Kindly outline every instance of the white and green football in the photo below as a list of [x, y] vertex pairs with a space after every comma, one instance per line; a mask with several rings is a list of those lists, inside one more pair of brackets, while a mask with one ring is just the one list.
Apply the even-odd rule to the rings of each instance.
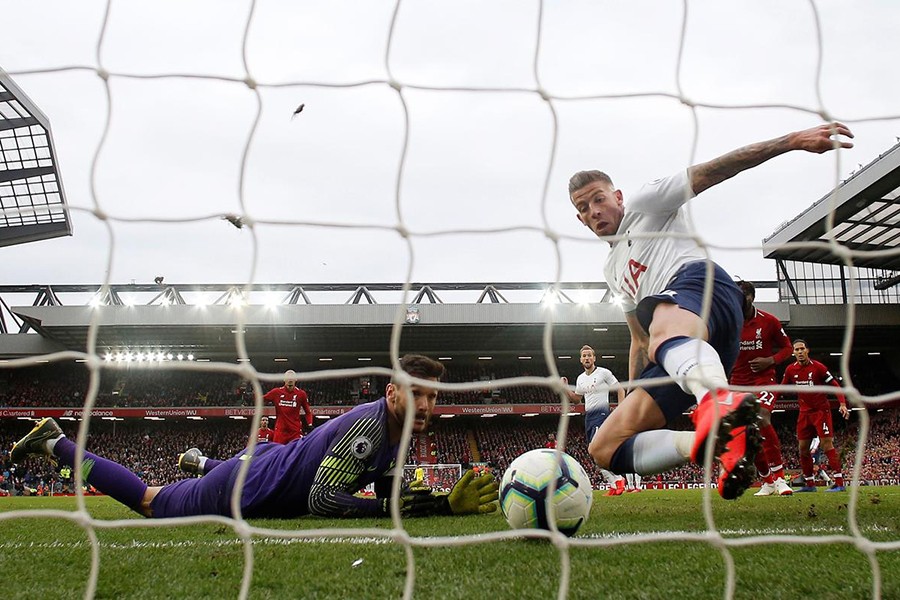
[[[557, 454], [554, 449], [536, 449], [522, 454], [512, 462], [502, 478], [500, 486], [500, 508], [512, 529], [550, 529], [550, 504], [554, 505], [557, 529], [568, 536], [574, 535], [588, 518], [593, 500], [590, 479], [581, 464], [566, 453]], [[552, 480], [556, 482], [551, 502], [547, 498]]]

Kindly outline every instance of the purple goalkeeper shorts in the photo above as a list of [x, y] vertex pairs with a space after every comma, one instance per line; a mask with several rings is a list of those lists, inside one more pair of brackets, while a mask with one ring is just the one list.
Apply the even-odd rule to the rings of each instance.
[[[207, 474], [200, 478], [185, 479], [163, 487], [151, 503], [152, 518], [161, 518], [203, 515], [214, 515], [231, 516], [231, 494], [244, 451], [212, 469]], [[257, 445], [255, 455], [258, 456], [271, 449], [281, 446], [277, 444]]]
[[230, 515], [228, 492], [230, 488], [229, 481], [240, 460], [239, 455], [228, 460], [217, 466], [201, 478], [186, 479], [163, 487], [150, 504], [153, 518], [161, 518], [203, 515]]

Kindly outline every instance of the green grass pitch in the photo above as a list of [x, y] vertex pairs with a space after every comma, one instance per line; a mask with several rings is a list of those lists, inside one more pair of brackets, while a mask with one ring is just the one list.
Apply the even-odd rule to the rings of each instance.
[[[97, 530], [101, 556], [97, 598], [229, 598], [238, 596], [243, 563], [243, 548], [231, 527], [216, 524]], [[250, 598], [384, 599], [401, 597], [407, 568], [404, 547], [385, 538], [350, 537], [337, 540], [286, 540], [258, 535], [254, 542], [254, 567]], [[720, 550], [703, 541], [667, 541], [597, 547], [572, 546], [569, 598], [723, 598], [726, 571]], [[560, 569], [560, 551], [547, 540], [512, 539], [464, 545], [415, 548], [415, 598], [485, 600], [557, 598]], [[871, 598], [872, 573], [867, 556], [851, 542], [833, 544], [805, 545], [774, 543], [731, 548], [736, 570], [736, 598]], [[0, 523], [0, 567], [4, 598], [83, 598], [90, 565], [90, 544], [85, 530], [68, 520], [45, 518], [1, 518]], [[748, 494], [733, 503], [713, 498], [712, 506], [717, 528], [729, 539], [772, 534], [814, 537], [851, 535], [848, 517], [849, 493], [826, 493], [758, 498]], [[575, 539], [627, 539], [630, 535], [664, 531], [705, 532], [700, 490], [679, 491], [652, 491], [609, 498], [596, 493], [591, 518]], [[896, 547], [877, 551], [884, 598], [900, 598], [900, 488], [861, 488], [857, 516], [862, 535], [874, 542], [894, 542]], [[414, 539], [508, 531], [501, 514], [481, 516], [411, 519], [403, 522]], [[330, 520], [309, 517], [290, 521], [252, 520], [255, 527], [290, 529], [351, 528], [391, 529], [390, 519]], [[75, 510], [74, 498], [0, 498], [0, 513], [21, 509]], [[87, 498], [88, 510], [96, 520], [139, 518], [109, 498]]]

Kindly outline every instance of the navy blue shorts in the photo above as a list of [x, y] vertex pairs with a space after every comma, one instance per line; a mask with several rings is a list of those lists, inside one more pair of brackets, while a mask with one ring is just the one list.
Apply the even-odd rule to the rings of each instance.
[[[731, 277], [718, 265], [713, 262], [713, 289], [709, 316], [706, 324], [709, 332], [709, 343], [717, 352], [728, 376], [738, 356], [741, 330], [743, 326], [743, 294]], [[637, 307], [636, 316], [645, 330], [649, 330], [655, 308], [661, 303], [671, 303], [700, 316], [706, 279], [706, 261], [696, 261], [684, 265], [676, 274], [662, 293], [644, 298]], [[651, 395], [664, 414], [669, 424], [697, 402], [694, 396], [685, 392], [675, 382], [663, 385], [643, 388]], [[665, 377], [669, 376], [660, 365], [649, 363], [638, 379]]]
[[610, 413], [609, 409], [593, 410], [585, 413], [585, 426], [587, 443], [590, 444], [596, 432], [607, 418], [609, 417]]

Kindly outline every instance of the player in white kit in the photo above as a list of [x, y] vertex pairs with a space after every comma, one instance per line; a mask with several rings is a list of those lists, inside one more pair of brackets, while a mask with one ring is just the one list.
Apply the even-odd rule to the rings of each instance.
[[[709, 260], [690, 230], [682, 208], [688, 199], [723, 181], [779, 155], [796, 150], [820, 153], [853, 145], [837, 136], [853, 137], [849, 129], [840, 123], [829, 123], [737, 149], [714, 160], [691, 167], [672, 176], [646, 184], [625, 206], [623, 193], [615, 188], [610, 177], [601, 171], [581, 171], [569, 178], [569, 195], [582, 223], [612, 246], [604, 272], [611, 290], [620, 296], [630, 332], [629, 379], [639, 380], [618, 409], [607, 419], [591, 441], [589, 450], [597, 465], [617, 473], [637, 472], [645, 475], [666, 471], [690, 460], [703, 463], [707, 439], [715, 428], [714, 455], [722, 465], [717, 487], [722, 498], [733, 499], [742, 494], [755, 478], [754, 457], [759, 448], [758, 407], [754, 395], [727, 392], [728, 374], [737, 356], [743, 317], [741, 292], [727, 272]], [[673, 419], [697, 403], [693, 416], [696, 432], [678, 432], [666, 428]], [[705, 322], [701, 316], [706, 285], [711, 285], [710, 311]], [[675, 383], [660, 385], [646, 380], [671, 376]]]
[[[595, 352], [591, 346], [585, 344], [580, 351], [580, 361], [585, 371], [578, 376], [574, 392], [569, 389], [568, 393], [570, 398], [573, 402], [580, 402], [583, 398], [585, 405], [585, 423], [586, 439], [590, 442], [595, 433], [610, 414], [609, 393], [611, 387], [619, 383], [617, 379], [610, 370], [596, 366], [596, 357]], [[601, 468], [601, 473], [610, 485], [607, 496], [619, 496], [625, 491], [625, 481], [623, 477]], [[617, 391], [619, 404], [623, 401], [625, 396], [624, 389], [620, 388]], [[563, 377], [563, 383], [568, 383], [567, 379]]]

